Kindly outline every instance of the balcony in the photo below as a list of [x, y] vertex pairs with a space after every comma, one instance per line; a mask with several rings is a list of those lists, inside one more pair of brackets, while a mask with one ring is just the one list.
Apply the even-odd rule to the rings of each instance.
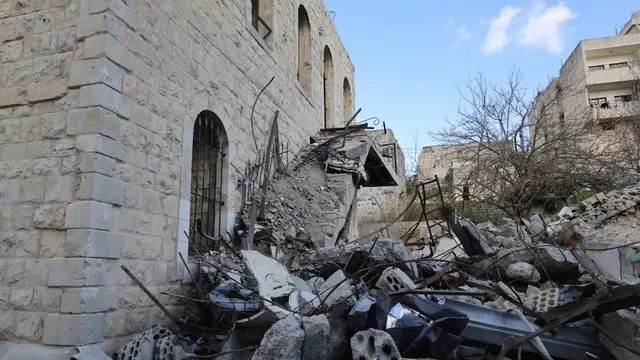
[[640, 100], [626, 102], [618, 101], [616, 103], [617, 106], [609, 108], [602, 108], [597, 105], [593, 105], [593, 116], [595, 120], [602, 121], [614, 120], [619, 121], [628, 120], [634, 117], [634, 115], [638, 116], [640, 111]]
[[630, 85], [638, 80], [636, 75], [635, 77], [632, 68], [628, 66], [621, 67], [600, 69], [589, 69], [586, 78], [586, 85], [592, 90], [603, 90], [612, 87], [617, 87], [621, 85]]

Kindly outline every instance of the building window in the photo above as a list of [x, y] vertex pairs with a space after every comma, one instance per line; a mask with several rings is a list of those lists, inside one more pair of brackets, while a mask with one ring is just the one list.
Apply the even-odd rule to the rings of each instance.
[[611, 63], [609, 66], [610, 69], [621, 68], [628, 67], [628, 63], [626, 62], [620, 62], [616, 63]]
[[323, 81], [324, 87], [324, 122], [325, 128], [331, 128], [335, 126], [333, 118], [334, 106], [334, 72], [332, 55], [328, 46], [325, 46], [323, 55], [324, 63]]
[[300, 4], [298, 11], [298, 79], [303, 88], [309, 90], [311, 81], [311, 72], [312, 68], [311, 61], [311, 32], [309, 18], [306, 9]]
[[344, 122], [345, 127], [353, 115], [353, 100], [351, 87], [349, 82], [346, 77], [343, 82], [343, 102]]
[[615, 130], [615, 122], [612, 120], [601, 120], [601, 123], [600, 123], [603, 130]]
[[616, 101], [627, 102], [633, 101], [633, 96], [631, 95], [620, 95], [618, 96], [614, 96], [614, 100]]
[[272, 33], [273, 23], [273, 0], [251, 0], [251, 17], [251, 25], [258, 33], [263, 39], [267, 39]]
[[220, 120], [213, 112], [203, 111], [197, 117], [194, 124], [192, 150], [190, 196], [189, 236], [194, 242], [190, 245], [200, 253], [208, 251], [214, 248], [214, 244], [210, 244], [208, 240], [198, 234], [197, 227], [199, 223], [205, 234], [216, 238], [222, 236], [221, 216], [223, 203], [223, 162], [225, 157], [224, 148], [225, 134]]
[[590, 66], [588, 67], [589, 71], [595, 71], [604, 70], [605, 68], [605, 66], [603, 65], [593, 65], [595, 66]]
[[607, 102], [607, 98], [605, 97], [601, 97], [597, 98], [590, 98], [589, 102], [590, 102], [591, 105], [597, 105], [606, 104]]

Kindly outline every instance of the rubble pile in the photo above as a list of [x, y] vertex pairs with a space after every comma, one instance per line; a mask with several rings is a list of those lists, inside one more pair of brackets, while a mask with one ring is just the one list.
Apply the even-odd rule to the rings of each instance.
[[[640, 314], [635, 313], [640, 301], [640, 259], [634, 248], [640, 237], [603, 238], [602, 233], [624, 234], [619, 228], [630, 228], [632, 234], [640, 222], [635, 210], [640, 204], [640, 185], [588, 198], [574, 208], [565, 208], [551, 220], [537, 214], [527, 219], [506, 220], [500, 226], [489, 223], [478, 224], [452, 216], [446, 218], [454, 236], [429, 245], [436, 248], [408, 249], [401, 240], [377, 236], [369, 243], [345, 243], [334, 246], [318, 246], [317, 233], [306, 232], [310, 245], [289, 248], [294, 255], [284, 260], [267, 251], [223, 248], [204, 254], [198, 263], [196, 285], [182, 320], [171, 329], [153, 328], [135, 338], [120, 350], [116, 359], [187, 359], [194, 356], [202, 358], [267, 360], [274, 359], [326, 360], [335, 359], [640, 359], [640, 342], [636, 335], [640, 329]], [[274, 202], [266, 208], [277, 210], [267, 226], [273, 229], [291, 226], [276, 208], [283, 203]], [[292, 241], [302, 245], [301, 234], [291, 231], [287, 236], [300, 238]], [[200, 346], [204, 337], [213, 341], [215, 345]], [[291, 210], [300, 212], [296, 203]]]

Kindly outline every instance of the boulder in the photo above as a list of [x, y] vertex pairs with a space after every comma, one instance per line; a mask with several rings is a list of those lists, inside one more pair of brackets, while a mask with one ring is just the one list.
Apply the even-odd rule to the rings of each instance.
[[271, 360], [294, 359], [300, 359], [302, 354], [302, 348], [305, 337], [305, 333], [301, 328], [301, 322], [300, 318], [294, 315], [290, 315], [275, 323], [265, 334], [260, 343], [259, 347], [253, 355], [252, 360]]
[[519, 262], [511, 264], [507, 267], [506, 274], [509, 278], [520, 281], [530, 283], [538, 283], [541, 278], [540, 274], [534, 266], [528, 263], [524, 262]]

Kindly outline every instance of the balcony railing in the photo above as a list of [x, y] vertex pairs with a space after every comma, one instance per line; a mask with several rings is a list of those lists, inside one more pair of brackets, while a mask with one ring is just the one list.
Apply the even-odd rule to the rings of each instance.
[[593, 105], [593, 115], [595, 119], [600, 120], [623, 120], [631, 118], [634, 116], [640, 116], [640, 101], [621, 101], [609, 102], [610, 107], [606, 108], [602, 108], [601, 105]]
[[631, 67], [627, 66], [623, 67], [618, 67], [602, 69], [591, 69], [587, 72], [586, 81], [587, 85], [600, 85], [614, 83], [634, 81], [637, 79]]

